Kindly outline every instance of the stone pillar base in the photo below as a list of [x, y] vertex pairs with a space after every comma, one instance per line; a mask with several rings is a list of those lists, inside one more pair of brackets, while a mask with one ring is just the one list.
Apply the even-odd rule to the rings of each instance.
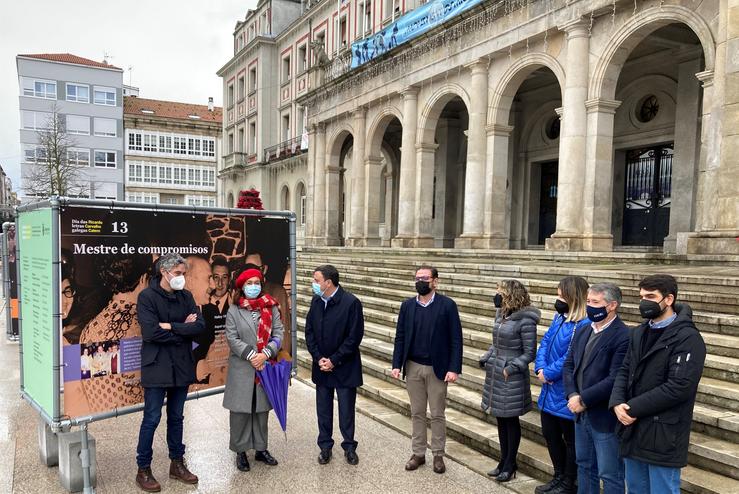
[[573, 233], [572, 234], [566, 233], [559, 234], [555, 233], [549, 238], [545, 239], [545, 250], [552, 251], [563, 251], [567, 252], [582, 251], [582, 235]]
[[489, 249], [504, 250], [509, 249], [509, 239], [504, 236], [483, 235], [477, 236], [465, 236], [463, 235], [455, 239], [454, 244], [454, 248], [461, 249]]
[[434, 241], [433, 237], [399, 237], [392, 238], [391, 245], [394, 248], [434, 248]]
[[350, 247], [360, 247], [364, 246], [364, 240], [363, 238], [355, 237], [350, 237], [345, 240], [345, 246]]
[[[79, 431], [58, 434], [58, 441], [59, 475], [62, 486], [70, 492], [79, 492], [83, 490], [83, 470], [80, 456], [81, 446], [81, 436]], [[88, 431], [88, 441], [90, 468], [90, 474], [92, 487], [96, 487], [96, 443], [94, 438]]]
[[694, 254], [715, 255], [728, 255], [739, 256], [739, 230], [719, 230], [721, 231], [703, 232], [692, 232], [678, 233], [676, 241], [676, 253], [686, 255]]
[[343, 245], [340, 238], [320, 237], [306, 237], [305, 240], [305, 245], [308, 246], [316, 247], [339, 246]]
[[368, 247], [378, 247], [383, 245], [383, 240], [379, 237], [367, 237], [363, 239], [363, 245], [361, 246]]
[[581, 243], [581, 248], [583, 251], [594, 252], [609, 252], [613, 250], [613, 236], [609, 234], [586, 234], [582, 236]]

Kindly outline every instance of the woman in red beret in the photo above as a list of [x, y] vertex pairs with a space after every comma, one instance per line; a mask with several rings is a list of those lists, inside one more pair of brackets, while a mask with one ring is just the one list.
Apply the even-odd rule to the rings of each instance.
[[268, 412], [272, 407], [255, 373], [264, 367], [266, 361], [275, 358], [280, 348], [283, 335], [283, 328], [277, 301], [261, 289], [265, 279], [258, 269], [246, 269], [236, 278], [236, 286], [240, 294], [238, 304], [230, 306], [226, 319], [225, 335], [230, 349], [227, 377], [222, 405], [230, 411], [230, 449], [237, 453], [236, 466], [240, 471], [249, 471], [250, 467], [247, 456], [247, 450], [255, 449], [255, 461], [261, 461], [272, 467], [278, 463], [267, 450]]

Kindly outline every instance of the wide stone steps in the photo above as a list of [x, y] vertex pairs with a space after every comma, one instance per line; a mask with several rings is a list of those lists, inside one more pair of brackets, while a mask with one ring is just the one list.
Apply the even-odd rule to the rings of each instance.
[[[693, 311], [693, 319], [703, 332], [712, 332], [739, 336], [739, 294], [727, 296], [704, 293], [693, 294], [679, 290], [679, 300], [690, 304]], [[349, 265], [338, 265], [337, 269], [344, 274], [342, 281], [346, 286], [361, 287], [369, 294], [380, 293], [384, 298], [401, 300], [415, 292], [411, 272], [400, 273], [396, 274], [379, 271], [367, 276], [355, 273], [357, 267]], [[474, 277], [460, 282], [443, 276], [440, 280], [439, 291], [452, 297], [461, 304], [460, 311], [470, 305], [476, 314], [492, 316], [494, 310], [492, 300], [498, 281], [504, 278]], [[639, 301], [636, 281], [631, 295], [623, 283], [619, 285], [624, 292], [624, 303], [621, 309], [621, 316], [635, 324], [641, 321], [638, 308]], [[556, 281], [551, 289], [541, 291], [537, 285], [530, 285], [531, 279], [519, 279], [528, 287], [533, 304], [546, 311], [551, 308], [556, 295]], [[299, 282], [309, 284], [312, 277], [312, 268], [298, 269]], [[721, 302], [713, 305], [704, 303], [705, 299]]]
[[[448, 437], [482, 454], [477, 460], [477, 471], [481, 473], [494, 466], [500, 455], [500, 446], [495, 425], [463, 412], [452, 406], [446, 412]], [[362, 396], [371, 398], [389, 409], [405, 416], [410, 416], [410, 405], [406, 391], [403, 387], [371, 374], [373, 367], [370, 356], [365, 364], [369, 369], [365, 371], [364, 384], [359, 390]], [[690, 465], [682, 470], [681, 485], [683, 492], [694, 494], [721, 494], [729, 492], [739, 492], [739, 481]], [[553, 473], [545, 446], [541, 443], [524, 436], [521, 441], [518, 458], [519, 467], [522, 471], [542, 480]], [[311, 357], [306, 350], [298, 350], [298, 363], [306, 370], [310, 367]], [[389, 425], [398, 419], [392, 420], [388, 413], [384, 411], [375, 412], [374, 418]], [[536, 483], [527, 481], [527, 485], [523, 488], [513, 483], [509, 486], [518, 492], [531, 493]], [[304, 370], [301, 374], [303, 380], [309, 381], [309, 373]], [[410, 427], [407, 422], [402, 432], [410, 436]], [[451, 445], [450, 456], [455, 459], [455, 445]], [[450, 386], [450, 395], [454, 395], [451, 390], [455, 386]]]
[[[397, 311], [401, 302], [388, 301], [364, 296], [360, 296], [363, 306], [365, 318], [368, 321], [394, 328], [397, 321]], [[704, 376], [735, 382], [739, 381], [739, 359], [730, 357], [717, 356], [708, 354], [704, 370]], [[472, 316], [460, 311], [460, 317], [465, 334], [470, 330], [484, 333], [492, 327], [493, 319], [480, 316]], [[299, 292], [298, 296], [299, 306], [307, 307], [309, 303], [308, 295]], [[473, 345], [485, 351], [489, 345], [481, 344], [479, 337], [475, 340], [468, 338], [468, 342], [478, 341]], [[307, 310], [299, 308], [299, 313], [303, 318]], [[469, 359], [473, 366], [476, 361], [471, 355]]]

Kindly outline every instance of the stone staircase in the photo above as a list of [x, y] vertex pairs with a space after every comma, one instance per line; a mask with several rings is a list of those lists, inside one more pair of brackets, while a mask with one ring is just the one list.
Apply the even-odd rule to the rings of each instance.
[[[363, 304], [365, 317], [365, 335], [362, 345], [365, 380], [358, 406], [361, 412], [410, 436], [410, 404], [402, 381], [393, 379], [390, 371], [397, 314], [402, 300], [414, 294], [412, 277], [415, 267], [423, 262], [435, 265], [440, 271], [440, 292], [453, 297], [459, 306], [464, 333], [463, 371], [457, 384], [449, 386], [447, 416], [450, 457], [481, 473], [493, 467], [499, 456], [499, 446], [494, 418], [483, 414], [480, 408], [484, 371], [477, 366], [478, 357], [490, 346], [494, 310], [492, 299], [497, 282], [504, 278], [516, 278], [527, 284], [533, 304], [543, 311], [538, 333], [541, 339], [552, 319], [558, 279], [570, 274], [582, 275], [590, 282], [613, 281], [621, 287], [625, 296], [620, 316], [632, 326], [639, 322], [637, 283], [643, 275], [665, 271], [676, 276], [680, 288], [678, 299], [691, 305], [696, 323], [707, 345], [708, 355], [695, 407], [688, 466], [682, 472], [682, 488], [684, 492], [699, 494], [739, 493], [739, 324], [739, 259], [711, 257], [676, 258], [659, 254], [629, 252], [602, 254], [565, 253], [557, 255], [547, 251], [462, 251], [458, 250], [343, 248], [328, 248], [304, 248], [298, 255], [298, 302], [300, 379], [310, 381], [310, 356], [304, 348], [303, 323], [311, 297], [310, 280], [315, 266], [329, 262], [339, 268], [342, 286], [359, 297]], [[507, 485], [519, 493], [531, 493], [537, 484], [551, 475], [552, 469], [541, 433], [540, 417], [537, 409], [522, 417], [523, 437], [519, 452], [520, 477]], [[540, 390], [537, 379], [532, 379], [532, 392], [536, 401]], [[398, 458], [399, 468], [406, 459]]]

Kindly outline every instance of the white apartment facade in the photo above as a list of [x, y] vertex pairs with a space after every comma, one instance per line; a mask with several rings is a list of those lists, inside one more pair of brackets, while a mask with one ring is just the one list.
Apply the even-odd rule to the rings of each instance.
[[222, 127], [222, 109], [214, 107], [211, 100], [208, 105], [199, 105], [141, 98], [136, 96], [125, 96], [124, 101], [125, 155], [125, 197], [127, 201], [154, 204], [173, 204], [210, 207], [223, 206], [217, 192], [217, 164], [220, 158], [220, 146]]
[[29, 190], [28, 178], [33, 166], [45, 159], [43, 149], [39, 144], [39, 131], [47, 125], [55, 109], [61, 118], [72, 145], [68, 152], [67, 160], [71, 165], [79, 167], [77, 190], [82, 197], [118, 200], [123, 199], [123, 125], [122, 70], [104, 62], [98, 62], [71, 54], [40, 54], [18, 55], [16, 59], [19, 87], [19, 98], [21, 118], [20, 140], [22, 152], [21, 175], [21, 201], [39, 198], [35, 190]]

